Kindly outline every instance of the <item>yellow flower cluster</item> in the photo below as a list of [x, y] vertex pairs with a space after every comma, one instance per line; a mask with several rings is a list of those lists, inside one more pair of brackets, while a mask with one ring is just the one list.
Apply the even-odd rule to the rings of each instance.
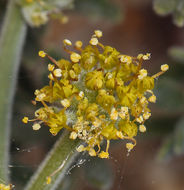
[[11, 184], [9, 185], [5, 185], [1, 183], [0, 184], [0, 190], [11, 190], [12, 189], [12, 185]]
[[[52, 134], [55, 135], [64, 127], [70, 131], [70, 138], [74, 140], [78, 138], [84, 141], [87, 145], [81, 145], [77, 148], [77, 152], [88, 151], [90, 156], [98, 156], [101, 158], [109, 158], [109, 151], [110, 140], [126, 139], [126, 146], [129, 152], [137, 144], [134, 138], [137, 134], [139, 129], [140, 133], [146, 131], [145, 121], [152, 115], [150, 109], [148, 108], [149, 102], [156, 103], [156, 97], [153, 92], [155, 78], [156, 78], [168, 70], [168, 65], [162, 65], [160, 72], [152, 76], [148, 76], [147, 70], [142, 68], [143, 61], [150, 60], [150, 54], [140, 54], [136, 57], [121, 54], [115, 48], [101, 44], [98, 39], [102, 37], [102, 32], [97, 29], [85, 48], [81, 41], [77, 41], [74, 46], [75, 52], [67, 48], [72, 46], [72, 42], [66, 39], [63, 41], [64, 49], [70, 56], [70, 60], [60, 59], [62, 60], [56, 60], [43, 51], [38, 52], [40, 57], [47, 57], [52, 63], [48, 64], [49, 76], [49, 84], [40, 89], [35, 91], [35, 101], [40, 102], [44, 105], [35, 112], [35, 119], [30, 120], [26, 117], [23, 118], [23, 122], [34, 121], [33, 130], [39, 130], [42, 123], [48, 126]], [[106, 150], [101, 150], [101, 144], [105, 139], [107, 142]]]

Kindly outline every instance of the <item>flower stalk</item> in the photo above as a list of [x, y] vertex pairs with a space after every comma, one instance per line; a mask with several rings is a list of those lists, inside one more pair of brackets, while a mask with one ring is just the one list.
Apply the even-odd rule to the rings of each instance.
[[4, 22], [2, 26], [2, 30], [0, 40], [0, 67], [1, 65], [0, 84], [1, 88], [0, 93], [0, 138], [1, 141], [0, 146], [0, 178], [6, 182], [8, 181], [8, 170], [9, 154], [10, 132], [10, 127], [12, 110], [13, 98], [15, 93], [15, 89], [17, 76], [21, 55], [26, 33], [26, 25], [22, 17], [20, 8], [15, 2], [15, 0], [10, 0], [8, 4], [7, 10], [5, 16]]
[[42, 163], [38, 169], [38, 170], [33, 176], [30, 181], [27, 185], [25, 189], [26, 190], [33, 190], [37, 189], [42, 190], [48, 190], [55, 189], [57, 186], [61, 181], [65, 175], [67, 170], [75, 159], [78, 153], [77, 153], [76, 149], [80, 142], [79, 140], [74, 141], [70, 139], [69, 138], [69, 132], [65, 130], [54, 146], [48, 155]]

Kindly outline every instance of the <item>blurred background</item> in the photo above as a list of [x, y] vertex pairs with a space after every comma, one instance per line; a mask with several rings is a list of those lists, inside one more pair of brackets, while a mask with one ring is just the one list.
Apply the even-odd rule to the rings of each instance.
[[[147, 132], [142, 135], [138, 135], [136, 148], [128, 155], [125, 147], [125, 143], [121, 141], [112, 143], [110, 150], [111, 156], [109, 160], [102, 160], [95, 158], [90, 158], [85, 155], [81, 155], [79, 159], [66, 174], [66, 179], [59, 185], [58, 190], [118, 190], [122, 189], [129, 190], [183, 190], [184, 184], [183, 175], [184, 177], [184, 28], [176, 26], [173, 22], [174, 14], [170, 11], [170, 15], [163, 17], [158, 15], [159, 9], [159, 1], [154, 2], [149, 0], [75, 0], [73, 8], [62, 13], [69, 18], [67, 23], [62, 23], [57, 19], [51, 19], [47, 25], [35, 29], [29, 28], [24, 49], [16, 90], [16, 94], [14, 104], [11, 140], [11, 161], [10, 168], [12, 184], [15, 184], [17, 190], [21, 190], [36, 169], [59, 136], [54, 137], [48, 132], [48, 128], [44, 126], [41, 130], [34, 132], [30, 125], [25, 125], [20, 121], [24, 115], [33, 116], [35, 109], [31, 102], [34, 98], [34, 90], [40, 88], [48, 82], [47, 73], [47, 63], [38, 57], [38, 50], [46, 50], [52, 56], [56, 58], [69, 58], [62, 48], [62, 40], [66, 38], [72, 41], [81, 40], [87, 44], [94, 30], [99, 29], [103, 31], [103, 37], [100, 41], [105, 45], [109, 45], [114, 47], [119, 51], [124, 54], [135, 56], [140, 53], [151, 53], [152, 56], [150, 61], [144, 64], [151, 75], [159, 71], [161, 64], [169, 64], [170, 70], [162, 76], [156, 82], [155, 92], [157, 96], [157, 101], [156, 105], [151, 105], [152, 113], [152, 117], [146, 122]], [[7, 2], [5, 0], [1, 0], [0, 5], [0, 22], [1, 24]]]

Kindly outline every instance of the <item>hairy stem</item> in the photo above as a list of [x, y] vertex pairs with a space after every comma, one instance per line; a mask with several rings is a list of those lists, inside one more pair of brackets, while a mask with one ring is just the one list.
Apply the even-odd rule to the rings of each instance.
[[[60, 138], [56, 143], [48, 155], [42, 163], [38, 169], [38, 171], [34, 174], [32, 178], [26, 187], [25, 190], [34, 190], [38, 189], [39, 190], [51, 190], [56, 189], [58, 185], [65, 175], [67, 170], [75, 159], [77, 155], [76, 147], [79, 145], [80, 141], [78, 140], [70, 140], [69, 137], [69, 132], [65, 131]], [[51, 182], [50, 184], [46, 184], [48, 176], [51, 176]]]
[[0, 179], [8, 183], [8, 168], [9, 156], [10, 130], [10, 124], [11, 120], [12, 108], [13, 99], [15, 92], [15, 88], [18, 70], [23, 46], [26, 32], [26, 25], [22, 17], [20, 7], [16, 5], [15, 0], [9, 0], [7, 10], [5, 16], [0, 39], [0, 97]]

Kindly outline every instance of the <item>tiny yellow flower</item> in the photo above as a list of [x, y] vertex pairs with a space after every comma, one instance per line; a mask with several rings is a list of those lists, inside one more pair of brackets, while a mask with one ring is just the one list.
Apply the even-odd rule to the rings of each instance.
[[39, 51], [38, 55], [43, 58], [47, 55], [46, 54], [44, 51]]
[[143, 118], [146, 120], [150, 118], [151, 114], [151, 113], [148, 112], [143, 114]]
[[70, 56], [71, 61], [75, 63], [80, 62], [78, 61], [82, 58], [81, 57], [80, 55], [76, 53], [72, 53]]
[[98, 39], [94, 37], [92, 39], [91, 37], [90, 44], [96, 46], [98, 43]]
[[49, 73], [48, 77], [50, 80], [54, 80], [53, 74], [51, 73]]
[[83, 44], [82, 41], [77, 41], [76, 40], [75, 45], [77, 48], [81, 48]]
[[91, 148], [89, 151], [89, 155], [92, 156], [96, 156], [96, 151], [95, 150]]
[[53, 72], [54, 76], [59, 77], [63, 76], [62, 75], [62, 70], [60, 69], [55, 69]]
[[51, 64], [48, 64], [48, 70], [52, 72], [54, 70], [55, 66]]
[[77, 133], [73, 131], [70, 133], [70, 139], [71, 139], [75, 140], [77, 137]]
[[64, 45], [67, 45], [71, 46], [72, 44], [72, 42], [70, 40], [66, 39], [64, 39], [63, 42]]
[[141, 54], [138, 54], [137, 59], [141, 60], [140, 59], [145, 55]]
[[165, 72], [166, 71], [170, 68], [169, 67], [167, 64], [163, 64], [162, 66], [161, 64], [161, 71]]
[[34, 123], [32, 127], [33, 129], [33, 130], [37, 131], [38, 130], [42, 127], [41, 126], [39, 123], [35, 123], [35, 125]]
[[139, 131], [143, 133], [146, 132], [146, 129], [145, 125], [140, 125], [139, 127]]
[[63, 99], [65, 100], [61, 100], [61, 104], [66, 108], [68, 108], [70, 105], [70, 101], [67, 99]]
[[101, 151], [98, 156], [101, 158], [109, 158], [109, 153], [107, 152]]
[[156, 97], [157, 96], [154, 95], [150, 96], [148, 100], [153, 103], [157, 102], [156, 101]]
[[82, 98], [84, 97], [84, 92], [82, 91], [79, 92], [79, 97]]
[[111, 112], [110, 116], [111, 120], [117, 120], [118, 118], [118, 113], [116, 109], [114, 107], [111, 111]]
[[143, 69], [142, 68], [139, 72], [138, 78], [141, 79], [142, 79], [147, 76], [147, 70]]
[[148, 52], [147, 54], [142, 56], [143, 60], [149, 60], [151, 56], [150, 52], [149, 54]]
[[136, 121], [139, 123], [141, 123], [145, 120], [143, 120], [143, 116], [141, 116], [136, 119]]
[[22, 120], [23, 123], [28, 123], [28, 119], [29, 121], [28, 117], [24, 117]]
[[121, 131], [117, 131], [116, 133], [117, 137], [120, 137], [118, 138], [123, 139], [123, 137], [124, 137], [122, 132]]
[[103, 34], [102, 31], [98, 30], [95, 30], [94, 34], [95, 32], [95, 34], [98, 38], [102, 37]]
[[131, 151], [134, 147], [134, 144], [130, 143], [126, 143], [126, 148], [129, 150], [127, 151]]

